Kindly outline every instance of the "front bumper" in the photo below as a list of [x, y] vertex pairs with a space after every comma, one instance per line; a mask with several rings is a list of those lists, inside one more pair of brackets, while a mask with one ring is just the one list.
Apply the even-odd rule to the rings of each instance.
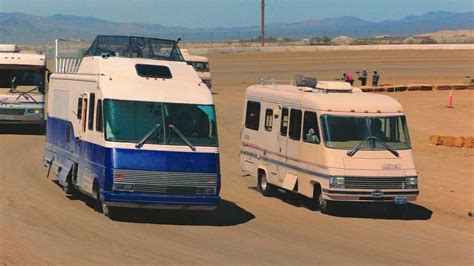
[[110, 206], [115, 207], [137, 208], [152, 209], [161, 209], [184, 210], [194, 210], [211, 211], [217, 208], [220, 201], [220, 197], [216, 195], [195, 195], [191, 196], [187, 195], [166, 195], [144, 194], [113, 191], [101, 191], [101, 200]]
[[338, 201], [346, 201], [369, 202], [393, 202], [397, 199], [406, 199], [406, 201], [415, 201], [419, 193], [419, 189], [401, 190], [368, 190], [336, 189], [323, 189], [323, 198], [327, 200]]

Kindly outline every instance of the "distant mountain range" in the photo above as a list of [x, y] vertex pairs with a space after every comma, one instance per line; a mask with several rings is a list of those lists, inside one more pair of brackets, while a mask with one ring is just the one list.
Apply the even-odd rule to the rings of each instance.
[[[119, 23], [91, 17], [83, 17], [59, 14], [45, 17], [30, 15], [23, 13], [0, 13], [0, 43], [36, 44], [41, 43], [52, 43], [57, 37], [91, 40], [98, 34], [119, 35], [137, 35], [176, 39], [180, 36], [185, 41], [209, 41], [247, 39], [253, 39], [258, 37], [260, 33], [260, 26], [198, 29], [181, 27], [168, 27], [158, 24], [134, 23]], [[275, 23], [266, 25], [266, 36], [297, 38], [305, 38], [326, 36], [331, 37], [343, 35], [357, 38], [381, 35], [388, 35], [405, 36], [443, 30], [468, 29], [474, 29], [474, 12], [456, 13], [441, 11], [437, 11], [418, 16], [409, 16], [399, 20], [390, 20], [379, 22], [373, 22], [354, 17], [343, 17], [307, 20], [295, 23]]]

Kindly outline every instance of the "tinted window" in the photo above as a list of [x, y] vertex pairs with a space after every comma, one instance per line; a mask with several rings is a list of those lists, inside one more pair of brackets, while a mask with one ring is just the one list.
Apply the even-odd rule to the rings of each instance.
[[288, 117], [288, 110], [287, 108], [283, 108], [282, 110], [281, 123], [280, 129], [280, 133], [282, 136], [286, 136], [287, 135], [288, 125], [289, 120]]
[[89, 107], [88, 118], [88, 128], [89, 130], [93, 130], [94, 121], [94, 117], [95, 99], [95, 95], [96, 94], [92, 93], [90, 95], [90, 103], [88, 109]]
[[305, 111], [304, 115], [303, 124], [303, 141], [311, 143], [314, 143], [319, 144], [320, 142], [320, 136], [317, 118], [317, 114], [315, 112], [311, 112]]
[[134, 67], [136, 67], [137, 74], [142, 77], [157, 78], [171, 79], [172, 75], [169, 68], [165, 66], [154, 65], [150, 65], [138, 64]]
[[82, 98], [78, 98], [77, 114], [76, 112], [76, 114], [78, 119], [82, 119], [82, 106], [83, 102], [82, 104], [83, 99]]
[[101, 132], [103, 132], [103, 122], [102, 115], [102, 101], [100, 100], [98, 100], [97, 104], [96, 127], [96, 131]]
[[292, 139], [296, 140], [300, 140], [301, 136], [301, 128], [302, 112], [301, 110], [291, 109], [290, 116], [289, 136]]
[[247, 102], [246, 117], [245, 124], [246, 128], [254, 130], [258, 130], [259, 129], [260, 109], [260, 103], [258, 102], [249, 101]]
[[271, 109], [266, 109], [265, 124], [265, 130], [270, 131], [272, 131], [273, 119], [273, 110]]

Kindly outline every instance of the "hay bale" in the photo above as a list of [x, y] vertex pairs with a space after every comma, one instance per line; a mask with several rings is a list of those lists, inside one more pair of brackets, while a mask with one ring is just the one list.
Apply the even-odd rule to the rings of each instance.
[[438, 85], [437, 87], [436, 85], [436, 90], [443, 90], [441, 91], [446, 90], [451, 90], [451, 86], [449, 85]]
[[408, 91], [418, 91], [422, 88], [419, 86], [409, 86], [408, 89]]
[[407, 89], [407, 86], [398, 86], [400, 87], [396, 87], [393, 89], [397, 92], [407, 91], [408, 87]]
[[453, 147], [454, 145], [454, 137], [450, 136], [442, 136], [441, 139], [441, 145], [448, 147]]
[[386, 90], [383, 88], [373, 88], [373, 92], [383, 92]]
[[474, 137], [466, 137], [464, 140], [464, 148], [474, 148]]
[[455, 90], [466, 90], [467, 88], [467, 86], [465, 85], [456, 85], [452, 86], [452, 89]]
[[441, 143], [441, 137], [438, 135], [433, 135], [429, 137], [429, 144], [436, 145], [440, 145]]
[[461, 148], [464, 146], [465, 138], [461, 136], [462, 137], [454, 137], [454, 143], [453, 141], [454, 147]]
[[373, 88], [362, 88], [360, 89], [364, 92], [372, 92], [373, 90]]
[[467, 88], [469, 90], [474, 90], [474, 85], [468, 85]]
[[433, 86], [424, 85], [420, 87], [420, 90], [423, 91], [431, 91], [433, 90]]

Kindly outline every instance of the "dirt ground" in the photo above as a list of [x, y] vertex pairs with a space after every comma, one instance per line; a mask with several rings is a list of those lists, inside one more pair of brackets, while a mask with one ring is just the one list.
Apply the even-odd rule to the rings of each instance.
[[0, 127], [0, 263], [33, 264], [137, 263], [231, 264], [314, 264], [318, 263], [439, 264], [471, 264], [474, 260], [474, 220], [466, 214], [473, 209], [474, 150], [430, 146], [427, 141], [430, 135], [437, 134], [474, 136], [474, 91], [456, 91], [454, 95], [454, 109], [445, 108], [449, 91], [389, 93], [402, 103], [406, 111], [419, 175], [421, 194], [418, 201], [410, 205], [404, 220], [388, 218], [383, 209], [358, 205], [348, 205], [338, 215], [330, 216], [308, 209], [306, 200], [292, 195], [282, 194], [266, 199], [256, 191], [254, 178], [241, 176], [239, 165], [239, 137], [244, 90], [259, 77], [272, 77], [279, 80], [291, 80], [295, 74], [315, 76], [321, 79], [334, 79], [345, 71], [355, 71], [363, 67], [380, 71], [383, 83], [465, 83], [467, 75], [474, 77], [474, 53], [470, 51], [397, 51], [375, 52], [355, 52], [231, 54], [210, 54], [214, 83], [214, 92], [218, 115], [222, 176], [222, 205], [217, 211], [203, 215], [199, 220], [193, 220], [179, 212], [155, 212], [133, 211], [126, 213], [121, 221], [112, 221], [93, 210], [91, 201], [86, 198], [68, 198], [56, 184], [46, 177], [46, 171], [41, 162], [44, 136], [35, 135], [33, 128], [15, 127]]

